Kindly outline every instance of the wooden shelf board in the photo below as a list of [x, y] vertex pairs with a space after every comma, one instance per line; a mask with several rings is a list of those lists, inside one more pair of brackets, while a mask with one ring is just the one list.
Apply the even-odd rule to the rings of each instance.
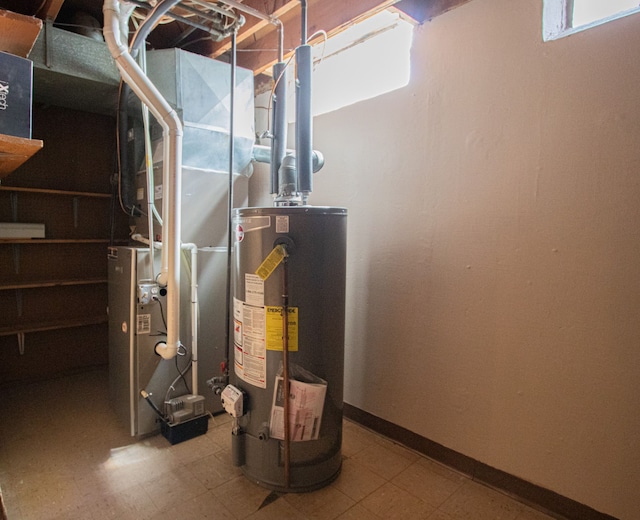
[[25, 58], [28, 56], [42, 28], [42, 21], [36, 18], [12, 12], [4, 9], [0, 9], [0, 50]]
[[88, 285], [108, 283], [106, 278], [92, 278], [90, 279], [60, 280], [48, 280], [27, 282], [6, 284], [0, 284], [0, 290], [28, 289], [33, 288], [41, 288], [63, 286]]
[[10, 326], [0, 327], [0, 336], [6, 336], [21, 333], [25, 333], [46, 331], [102, 324], [108, 322], [108, 317], [104, 315], [102, 316], [93, 316], [82, 318], [69, 319], [63, 320], [45, 321], [37, 323], [23, 324], [14, 325]]
[[43, 147], [43, 141], [35, 139], [30, 139], [0, 134], [0, 178], [7, 176], [25, 162]]
[[110, 198], [112, 194], [104, 193], [75, 191], [73, 191], [50, 189], [22, 187], [15, 187], [3, 185], [4, 186], [0, 186], [0, 191], [47, 194], [51, 195], [72, 196], [85, 197], [102, 198]]
[[31, 245], [36, 244], [78, 244], [101, 243], [109, 243], [109, 239], [44, 239], [34, 238], [32, 239], [0, 239], [0, 244], [27, 244]]

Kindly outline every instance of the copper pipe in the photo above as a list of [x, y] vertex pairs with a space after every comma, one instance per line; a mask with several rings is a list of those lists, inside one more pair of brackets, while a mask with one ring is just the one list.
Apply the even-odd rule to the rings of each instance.
[[289, 414], [290, 402], [288, 356], [289, 352], [288, 341], [288, 315], [289, 311], [288, 278], [288, 255], [285, 247], [285, 256], [283, 260], [283, 290], [282, 299], [283, 305], [282, 309], [283, 321], [283, 335], [282, 339], [283, 345], [283, 368], [284, 414], [284, 470], [285, 486], [288, 490], [290, 486], [291, 475], [290, 474], [290, 431]]

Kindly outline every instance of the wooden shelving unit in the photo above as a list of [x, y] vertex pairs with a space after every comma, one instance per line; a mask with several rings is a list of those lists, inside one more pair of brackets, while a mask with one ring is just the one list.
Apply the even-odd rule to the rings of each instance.
[[[95, 290], [85, 289], [79, 293], [87, 302], [87, 315], [78, 315], [77, 311], [63, 316], [59, 308], [55, 308], [55, 301], [66, 296], [69, 292], [68, 288], [87, 286], [103, 286], [103, 293], [107, 282], [106, 276], [94, 276], [89, 269], [86, 276], [78, 276], [77, 268], [82, 266], [82, 262], [77, 262], [69, 277], [44, 277], [42, 272], [21, 274], [22, 264], [36, 262], [38, 254], [33, 255], [27, 250], [33, 246], [79, 246], [97, 244], [104, 244], [105, 250], [109, 240], [105, 238], [8, 238], [0, 239], [0, 247], [13, 246], [13, 260], [15, 276], [10, 279], [3, 275], [0, 279], [0, 300], [9, 313], [9, 307], [14, 307], [12, 322], [0, 324], [0, 336], [17, 335], [20, 354], [25, 354], [25, 334], [101, 324], [107, 322], [106, 305], [103, 314], [95, 314], [98, 309], [90, 295]], [[109, 202], [110, 194], [96, 192], [13, 186], [0, 186], [1, 200], [8, 202], [15, 218], [23, 205], [26, 218], [41, 220], [63, 219], [62, 211], [73, 214], [73, 231], [85, 235], [92, 232], [93, 221], [86, 225], [78, 227], [78, 220], [87, 218], [95, 211], [93, 207], [84, 207], [84, 215], [80, 215], [78, 200], [82, 198]], [[51, 307], [51, 311], [43, 313], [35, 310], [31, 301], [41, 301]], [[55, 261], [56, 251], [49, 249], [50, 258]], [[72, 198], [73, 203], [58, 201], [62, 198]], [[96, 234], [102, 235], [105, 229], [95, 229]], [[37, 296], [32, 295], [32, 291], [39, 291]], [[51, 293], [58, 289], [58, 296]]]
[[0, 186], [0, 191], [20, 193], [35, 193], [64, 196], [98, 198], [110, 198], [111, 194], [103, 193], [89, 192], [65, 190], [38, 188], [10, 186]]
[[43, 321], [37, 324], [27, 324], [23, 326], [10, 326], [0, 327], [0, 336], [3, 336], [28, 333], [47, 331], [93, 325], [107, 323], [108, 319], [106, 315], [90, 316], [82, 318], [62, 320]]
[[[76, 140], [70, 140], [68, 131], [61, 135], [64, 143], [59, 142], [53, 120], [44, 139], [52, 145], [31, 161], [24, 163], [29, 156], [42, 148], [42, 141], [0, 136], [0, 175], [7, 178], [0, 187], [0, 222], [45, 223], [45, 238], [0, 238], [0, 309], [0, 357], [5, 367], [19, 367], [12, 370], [0, 369], [0, 380], [25, 380], [73, 369], [78, 366], [105, 362], [106, 349], [107, 299], [106, 254], [111, 238], [109, 211], [112, 202], [109, 183], [95, 180], [99, 175], [109, 179], [110, 156], [82, 154], [71, 148], [71, 157], [65, 156], [62, 150], [81, 142], [82, 124], [78, 130], [68, 124], [64, 125]], [[54, 352], [65, 352], [54, 360], [48, 357]], [[95, 128], [88, 117], [84, 127]]]
[[22, 244], [26, 245], [43, 244], [71, 244], [75, 243], [80, 244], [103, 243], [107, 244], [109, 241], [106, 239], [58, 239], [20, 238], [12, 239], [0, 239], [0, 244]]
[[79, 279], [75, 280], [71, 279], [65, 280], [44, 280], [28, 282], [16, 283], [0, 284], [0, 291], [7, 290], [13, 290], [28, 289], [50, 287], [73, 286], [76, 285], [85, 285], [106, 284], [108, 280], [105, 278], [89, 278], [85, 279]]
[[[30, 139], [0, 134], [0, 222], [45, 224], [45, 238], [0, 238], [0, 386], [40, 380], [108, 363], [107, 304], [107, 246], [112, 242], [121, 243], [128, 237], [128, 219], [121, 214], [111, 215], [112, 205], [111, 194], [115, 152], [114, 130], [116, 121], [113, 116], [66, 109], [49, 104], [33, 106], [33, 134], [39, 139]], [[0, 49], [21, 57], [28, 57], [43, 26], [42, 20], [0, 9]], [[41, 10], [44, 17], [53, 20], [63, 0], [46, 1]]]
[[43, 147], [43, 140], [22, 138], [0, 134], [0, 178], [4, 178], [23, 164]]
[[43, 23], [40, 19], [12, 12], [4, 9], [0, 9], [0, 47], [3, 51], [17, 56], [24, 57], [28, 56], [42, 28]]
[[[0, 50], [23, 58], [28, 56], [43, 26], [42, 20], [12, 12], [4, 9], [0, 9]], [[3, 178], [14, 171], [40, 150], [43, 148], [43, 140], [30, 139], [0, 134], [0, 178]]]

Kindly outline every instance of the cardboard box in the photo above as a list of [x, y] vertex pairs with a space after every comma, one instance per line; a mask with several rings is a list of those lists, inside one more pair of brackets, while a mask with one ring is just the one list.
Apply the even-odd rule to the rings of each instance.
[[32, 103], [33, 63], [29, 60], [0, 51], [0, 134], [4, 134], [24, 138], [31, 139]]

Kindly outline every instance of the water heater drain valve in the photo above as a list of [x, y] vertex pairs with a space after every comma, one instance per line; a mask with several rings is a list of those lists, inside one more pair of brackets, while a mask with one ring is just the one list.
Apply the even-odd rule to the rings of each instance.
[[243, 416], [245, 412], [244, 408], [245, 394], [243, 391], [232, 385], [227, 385], [221, 394], [221, 402], [225, 411], [235, 418]]

